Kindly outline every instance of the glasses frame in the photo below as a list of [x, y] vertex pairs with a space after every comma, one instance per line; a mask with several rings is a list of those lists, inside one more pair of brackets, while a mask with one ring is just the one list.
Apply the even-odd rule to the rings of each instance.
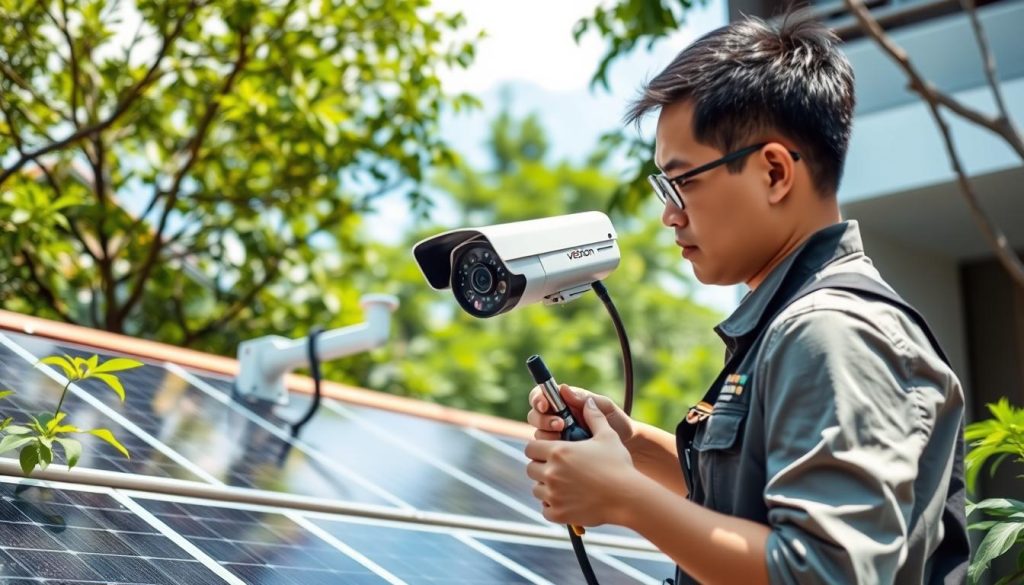
[[[685, 208], [680, 192], [687, 181], [700, 174], [750, 155], [766, 146], [770, 142], [763, 142], [746, 147], [725, 155], [720, 158], [685, 172], [674, 177], [668, 177], [664, 173], [652, 174], [648, 176], [648, 180], [662, 204], [670, 202], [681, 210]], [[801, 160], [800, 153], [793, 151], [789, 151], [795, 162]]]

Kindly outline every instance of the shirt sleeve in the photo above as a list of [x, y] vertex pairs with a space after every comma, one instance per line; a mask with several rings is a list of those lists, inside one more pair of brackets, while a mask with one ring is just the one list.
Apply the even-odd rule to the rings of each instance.
[[941, 401], [941, 382], [921, 370], [920, 350], [901, 335], [896, 317], [884, 314], [860, 315], [845, 311], [819, 308], [795, 315], [775, 325], [763, 348], [761, 380], [765, 426], [766, 487], [764, 493], [771, 533], [767, 543], [766, 560], [771, 582], [782, 584], [811, 583], [892, 583], [906, 555], [908, 527], [914, 508], [914, 485], [920, 457], [934, 426], [936, 404]]

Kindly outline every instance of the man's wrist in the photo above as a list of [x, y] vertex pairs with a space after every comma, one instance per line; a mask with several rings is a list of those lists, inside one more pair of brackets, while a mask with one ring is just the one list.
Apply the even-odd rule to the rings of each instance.
[[614, 489], [616, 496], [612, 506], [612, 523], [637, 531], [639, 520], [643, 515], [639, 507], [654, 494], [653, 490], [660, 490], [664, 489], [658, 482], [634, 468], [631, 472], [622, 477]]

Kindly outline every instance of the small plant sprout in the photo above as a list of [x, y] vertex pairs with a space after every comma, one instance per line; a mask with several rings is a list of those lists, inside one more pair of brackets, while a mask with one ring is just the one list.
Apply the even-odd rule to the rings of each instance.
[[[0, 431], [7, 433], [0, 441], [0, 454], [20, 448], [19, 461], [23, 472], [28, 476], [37, 466], [43, 470], [52, 462], [54, 445], [59, 444], [64, 451], [69, 470], [76, 465], [82, 455], [82, 444], [77, 440], [66, 435], [87, 433], [95, 436], [111, 445], [129, 459], [130, 454], [109, 429], [103, 428], [84, 430], [65, 422], [66, 413], [61, 410], [68, 390], [72, 383], [92, 378], [101, 380], [114, 391], [122, 402], [126, 400], [125, 387], [114, 373], [142, 366], [141, 362], [126, 358], [114, 358], [101, 363], [96, 355], [87, 359], [65, 355], [45, 357], [41, 362], [61, 368], [67, 379], [54, 411], [28, 416], [31, 420], [23, 424], [13, 424], [12, 416], [0, 421]], [[14, 393], [11, 390], [0, 391], [0, 400]]]

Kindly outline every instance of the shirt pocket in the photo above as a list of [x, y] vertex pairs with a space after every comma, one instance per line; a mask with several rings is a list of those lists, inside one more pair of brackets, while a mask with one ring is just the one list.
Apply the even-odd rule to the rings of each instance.
[[737, 442], [740, 430], [746, 418], [746, 408], [727, 406], [729, 407], [716, 406], [714, 411], [705, 423], [705, 430], [694, 444], [693, 448], [702, 453], [708, 451], [730, 451], [738, 449]]
[[739, 476], [740, 454], [747, 413], [746, 405], [716, 405], [712, 415], [707, 419], [703, 432], [694, 442], [694, 447], [699, 454], [699, 474], [704, 494], [704, 505], [709, 508], [728, 513], [732, 510], [721, 507], [732, 500], [732, 491]]

